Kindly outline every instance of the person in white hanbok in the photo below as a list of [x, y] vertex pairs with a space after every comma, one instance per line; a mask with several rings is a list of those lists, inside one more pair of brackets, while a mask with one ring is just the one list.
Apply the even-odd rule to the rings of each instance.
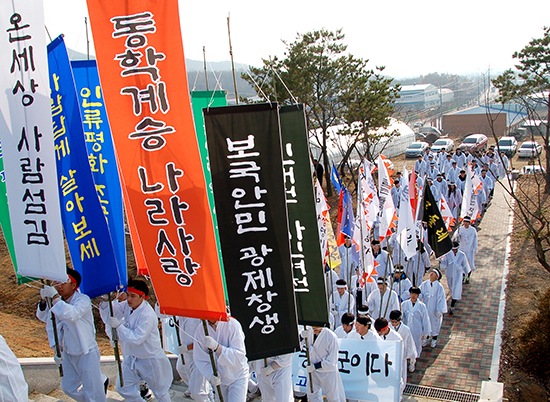
[[[395, 341], [400, 342], [402, 348], [403, 346], [403, 339], [399, 333], [393, 329], [389, 322], [386, 318], [381, 317], [376, 320], [374, 324], [375, 329], [383, 341]], [[400, 384], [401, 398], [405, 386], [401, 378]], [[404, 350], [402, 350], [402, 355], [405, 355]]]
[[379, 277], [377, 280], [378, 289], [371, 293], [368, 298], [369, 315], [374, 319], [381, 317], [389, 318], [389, 314], [392, 310], [399, 309], [399, 301], [397, 293], [390, 289], [388, 287], [387, 279], [383, 277]]
[[372, 327], [372, 322], [371, 318], [367, 315], [358, 315], [355, 326], [355, 331], [349, 333], [347, 339], [364, 340], [380, 340], [380, 338], [377, 334]]
[[330, 301], [331, 313], [334, 318], [334, 324], [337, 329], [341, 324], [341, 319], [342, 315], [346, 312], [355, 312], [355, 302], [354, 298], [347, 290], [347, 282], [343, 279], [339, 279], [336, 286], [337, 290], [332, 294]]
[[263, 402], [294, 402], [292, 386], [292, 354], [286, 354], [258, 360], [251, 362], [258, 380], [258, 385], [261, 392], [261, 398]]
[[431, 267], [429, 255], [424, 246], [424, 243], [417, 241], [417, 252], [410, 258], [406, 258], [405, 274], [412, 282], [413, 286], [417, 286], [421, 284], [425, 271]]
[[[219, 384], [224, 402], [246, 402], [249, 376], [249, 368], [244, 341], [245, 337], [240, 324], [235, 318], [229, 317], [228, 321], [207, 320], [207, 335], [202, 325], [195, 330], [194, 353], [195, 364], [203, 376], [207, 378], [218, 393], [217, 387]], [[214, 363], [217, 369], [217, 377], [214, 374], [210, 358], [209, 350], [213, 351]]]
[[345, 339], [347, 338], [349, 333], [353, 331], [354, 328], [355, 318], [354, 314], [346, 312], [342, 315], [341, 322], [341, 326], [338, 327], [334, 332], [337, 336], [337, 337], [341, 339]]
[[420, 357], [422, 349], [422, 341], [423, 337], [427, 337], [431, 332], [430, 322], [427, 307], [423, 302], [419, 301], [420, 290], [417, 286], [410, 289], [410, 299], [402, 303], [403, 321], [411, 330], [417, 351], [417, 357]]
[[453, 160], [457, 162], [457, 167], [460, 169], [464, 169], [466, 165], [466, 156], [463, 154], [461, 149], [460, 148], [456, 150], [456, 151], [452, 158]]
[[16, 357], [7, 344], [4, 338], [0, 334], [0, 401], [5, 402], [28, 402], [28, 386], [26, 382], [19, 362]]
[[127, 300], [120, 303], [113, 304], [113, 316], [108, 318], [106, 324], [111, 328], [115, 329], [122, 348], [123, 359], [122, 366], [123, 387], [117, 380], [116, 388], [119, 394], [127, 400], [133, 402], [141, 402], [140, 387], [141, 382], [145, 381], [154, 394], [157, 400], [164, 402], [170, 402], [169, 389], [173, 380], [172, 367], [161, 345], [160, 334], [158, 328], [158, 318], [153, 308], [146, 300], [149, 294], [148, 284], [142, 279], [134, 279], [128, 281], [127, 294]]
[[406, 300], [410, 299], [409, 289], [413, 286], [411, 282], [404, 273], [404, 268], [400, 265], [395, 265], [395, 274], [393, 279], [392, 290], [396, 292], [401, 303]]
[[454, 219], [457, 220], [462, 202], [463, 196], [461, 190], [457, 187], [455, 182], [450, 182], [448, 189], [446, 193], [446, 200], [449, 207], [452, 213]]
[[352, 275], [355, 270], [356, 264], [354, 260], [352, 244], [351, 238], [347, 235], [345, 235], [345, 243], [338, 247], [341, 260], [339, 278], [347, 281], [345, 282], [349, 282]]
[[452, 239], [459, 243], [459, 248], [466, 256], [468, 260], [470, 271], [467, 275], [466, 279], [466, 283], [470, 283], [470, 276], [472, 271], [476, 269], [475, 262], [475, 257], [477, 253], [478, 249], [478, 241], [477, 230], [470, 224], [471, 222], [470, 217], [466, 216], [463, 220], [463, 226], [459, 227], [455, 232]]
[[376, 268], [378, 275], [373, 275], [373, 279], [377, 279], [378, 276], [387, 277], [393, 273], [393, 263], [391, 258], [386, 250], [382, 250], [379, 240], [376, 239], [371, 242], [373, 256], [376, 261], [379, 264]]
[[[406, 384], [407, 380], [407, 365], [414, 371], [417, 357], [417, 351], [410, 328], [402, 322], [402, 312], [398, 310], [395, 310], [390, 313], [390, 322], [393, 328], [403, 339], [403, 345], [404, 347], [402, 359], [402, 370], [401, 374], [402, 380], [402, 384]], [[409, 360], [409, 364], [407, 364], [407, 360]]]
[[451, 306], [448, 313], [453, 316], [456, 302], [461, 299], [463, 278], [470, 272], [470, 267], [466, 256], [464, 252], [460, 251], [458, 242], [454, 241], [452, 246], [452, 250], [440, 257], [440, 268], [446, 271], [446, 274], [448, 286], [451, 293]]
[[193, 337], [198, 327], [202, 327], [201, 320], [195, 318], [181, 317], [176, 317], [176, 323], [180, 334], [181, 344], [178, 348], [178, 359], [176, 365], [176, 369], [182, 378], [187, 378], [187, 383], [191, 398], [198, 402], [209, 402], [210, 398], [211, 386], [207, 379], [200, 372], [196, 366], [194, 359], [194, 341]]
[[424, 281], [420, 287], [421, 293], [420, 298], [427, 307], [430, 320], [431, 331], [430, 335], [432, 348], [436, 347], [437, 343], [437, 339], [441, 328], [443, 318], [443, 314], [447, 313], [447, 306], [445, 292], [443, 286], [440, 282], [441, 276], [441, 272], [436, 268], [430, 269], [429, 280]]
[[[54, 286], [45, 286], [40, 293], [42, 298], [36, 313], [37, 317], [45, 323], [51, 348], [55, 350], [55, 343], [51, 318], [51, 312], [55, 315], [59, 341], [62, 352], [62, 357], [53, 357], [58, 366], [62, 364], [64, 374], [61, 380], [62, 390], [69, 396], [79, 402], [94, 402], [107, 400], [105, 396], [107, 381], [100, 371], [100, 353], [95, 337], [95, 329], [90, 298], [78, 291], [81, 280], [80, 274], [75, 270], [67, 268], [68, 281]], [[47, 298], [51, 303], [45, 303]], [[50, 311], [49, 304], [53, 304]]]
[[339, 354], [339, 346], [338, 339], [334, 332], [327, 328], [315, 327], [302, 331], [301, 336], [304, 339], [308, 339], [310, 358], [310, 364], [306, 366], [307, 372], [311, 374], [313, 393], [310, 386], [307, 387], [308, 402], [323, 402], [323, 392], [328, 402], [346, 402], [345, 392], [340, 374], [338, 370], [339, 362], [338, 358]]

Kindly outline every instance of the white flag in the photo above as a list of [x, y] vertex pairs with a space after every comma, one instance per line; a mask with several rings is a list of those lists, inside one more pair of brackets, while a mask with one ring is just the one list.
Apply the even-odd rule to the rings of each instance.
[[0, 60], [2, 94], [0, 98], [0, 108], [4, 125], [0, 131], [9, 211], [19, 275], [62, 281], [67, 281], [65, 257], [60, 210], [51, 111], [49, 77], [44, 24], [43, 1], [11, 0], [0, 7], [0, 28], [4, 38], [1, 48], [4, 55]]
[[402, 189], [400, 197], [399, 216], [397, 232], [397, 237], [403, 251], [407, 258], [413, 257], [416, 253], [416, 235], [415, 220], [413, 216], [409, 195], [409, 178], [407, 169], [404, 166], [403, 170], [403, 174], [401, 182], [404, 183]]
[[379, 195], [380, 222], [379, 235], [381, 243], [385, 237], [391, 235], [391, 228], [396, 226], [394, 222], [397, 218], [396, 213], [392, 198], [390, 195], [391, 185], [391, 180], [382, 155], [379, 155], [378, 160]]
[[467, 216], [469, 216], [473, 222], [478, 217], [479, 211], [475, 187], [472, 179], [474, 178], [475, 174], [470, 165], [466, 166], [466, 178], [461, 211], [460, 220]]

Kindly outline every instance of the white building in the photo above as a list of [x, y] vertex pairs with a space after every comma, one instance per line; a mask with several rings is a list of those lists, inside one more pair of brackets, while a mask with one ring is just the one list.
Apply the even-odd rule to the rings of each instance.
[[447, 88], [439, 88], [431, 84], [423, 84], [421, 85], [405, 85], [401, 87], [400, 98], [396, 100], [396, 104], [405, 106], [416, 109], [423, 109], [437, 107], [442, 103], [451, 102], [454, 98], [454, 92]]

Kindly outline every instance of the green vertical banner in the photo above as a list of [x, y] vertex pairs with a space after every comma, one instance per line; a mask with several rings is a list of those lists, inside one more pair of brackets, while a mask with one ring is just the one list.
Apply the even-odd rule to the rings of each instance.
[[298, 323], [302, 325], [328, 326], [329, 322], [323, 265], [321, 253], [316, 211], [315, 196], [310, 160], [306, 120], [303, 104], [280, 107], [280, 119], [286, 198], [291, 239], [291, 252], [294, 281], [294, 286], [297, 308]]
[[20, 284], [29, 280], [17, 274], [17, 262], [15, 258], [15, 252], [8, 206], [7, 193], [5, 181], [4, 163], [3, 162], [1, 144], [0, 147], [0, 223], [13, 265], [17, 276], [17, 283]]
[[227, 101], [226, 97], [227, 91], [191, 91], [191, 98], [193, 117], [199, 149], [207, 187], [207, 194], [214, 224], [214, 230], [222, 275], [226, 300], [227, 298], [227, 287], [225, 281], [225, 276], [220, 244], [218, 225], [216, 217], [216, 212], [214, 206], [214, 201], [211, 172], [209, 162], [203, 110], [210, 107], [227, 106]]

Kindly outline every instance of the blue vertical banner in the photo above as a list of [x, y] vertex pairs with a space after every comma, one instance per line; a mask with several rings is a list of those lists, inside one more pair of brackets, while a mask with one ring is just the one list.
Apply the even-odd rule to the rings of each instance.
[[118, 272], [113, 245], [107, 224], [92, 175], [85, 141], [81, 115], [70, 63], [63, 39], [59, 36], [47, 46], [51, 93], [51, 105], [55, 152], [57, 167], [61, 213], [66, 238], [74, 268], [82, 275], [81, 291], [92, 298], [111, 291], [122, 285]]
[[117, 268], [122, 287], [126, 287], [127, 281], [127, 267], [124, 223], [122, 191], [111, 131], [104, 103], [96, 60], [80, 60], [78, 61], [71, 61], [71, 65], [79, 103], [86, 147], [91, 170], [100, 204], [107, 221], [117, 263]]

